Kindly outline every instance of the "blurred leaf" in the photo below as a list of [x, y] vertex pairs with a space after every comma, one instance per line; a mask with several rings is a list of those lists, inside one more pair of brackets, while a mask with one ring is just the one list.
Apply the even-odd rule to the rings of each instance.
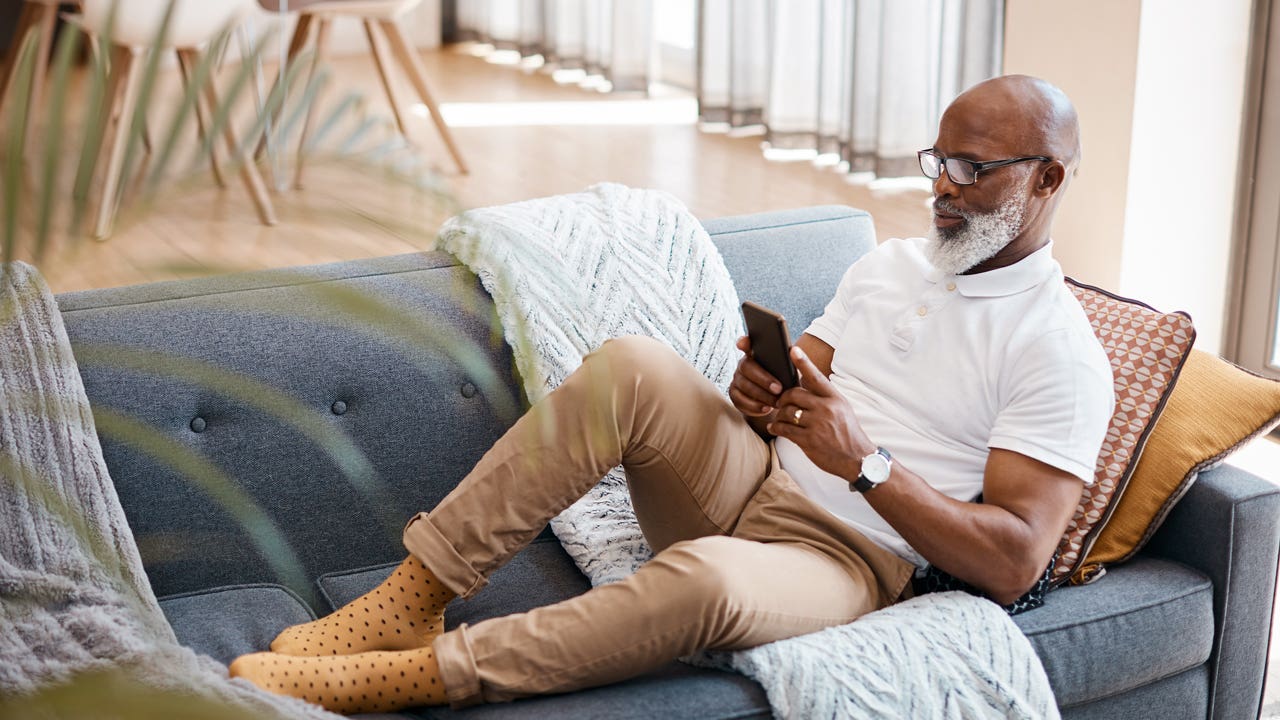
[[[89, 203], [89, 193], [98, 163], [100, 152], [112, 119], [112, 108], [105, 106], [107, 84], [109, 80], [109, 60], [110, 50], [106, 39], [91, 39], [93, 50], [89, 70], [90, 86], [86, 101], [86, 117], [82, 132], [84, 140], [77, 166], [77, 172], [72, 193], [72, 209], [71, 232], [77, 236], [82, 230]], [[119, 3], [113, 2], [110, 7], [103, 35], [107, 38], [113, 37]], [[76, 31], [84, 31], [77, 25]]]
[[43, 160], [43, 182], [38, 199], [39, 210], [35, 241], [34, 255], [37, 262], [43, 260], [50, 244], [52, 232], [52, 221], [56, 200], [59, 196], [58, 180], [64, 129], [70, 67], [81, 46], [81, 33], [72, 30], [60, 34], [56, 47], [50, 91], [49, 126], [46, 131]]
[[173, 468], [212, 498], [239, 524], [257, 547], [263, 559], [283, 583], [305, 597], [313, 596], [311, 584], [303, 571], [299, 558], [275, 523], [249, 495], [210, 461], [148, 424], [110, 409], [94, 408], [94, 420], [100, 434], [133, 448]]
[[181, 690], [157, 688], [136, 677], [122, 667], [81, 673], [62, 683], [43, 688], [32, 695], [0, 699], [0, 720], [39, 720], [45, 718], [63, 720], [171, 720], [179, 717], [185, 720], [244, 720], [246, 708]]
[[24, 182], [23, 174], [24, 144], [27, 133], [27, 120], [36, 60], [37, 34], [34, 28], [21, 41], [15, 69], [17, 84], [13, 88], [13, 99], [10, 103], [10, 135], [4, 172], [4, 205], [3, 236], [0, 246], [0, 261], [6, 262], [15, 258], [19, 216], [19, 191]]
[[249, 376], [189, 358], [123, 346], [76, 343], [72, 348], [81, 367], [96, 366], [123, 368], [158, 377], [177, 379], [195, 384], [271, 416], [296, 430], [328, 455], [351, 485], [361, 494], [375, 514], [380, 515], [385, 529], [392, 537], [400, 537], [404, 519], [387, 514], [394, 506], [378, 479], [377, 472], [367, 457], [343, 431], [324, 421], [311, 409], [295, 398]]

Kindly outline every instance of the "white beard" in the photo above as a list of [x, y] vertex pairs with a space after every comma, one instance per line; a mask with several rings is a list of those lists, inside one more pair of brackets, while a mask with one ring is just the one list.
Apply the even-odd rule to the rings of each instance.
[[1015, 195], [1006, 200], [990, 213], [963, 213], [947, 203], [934, 203], [948, 213], [962, 216], [965, 221], [958, 229], [940, 229], [935, 226], [931, 227], [924, 250], [929, 261], [937, 269], [946, 274], [961, 274], [992, 258], [1013, 240], [1021, 229], [1026, 207], [1026, 198]]

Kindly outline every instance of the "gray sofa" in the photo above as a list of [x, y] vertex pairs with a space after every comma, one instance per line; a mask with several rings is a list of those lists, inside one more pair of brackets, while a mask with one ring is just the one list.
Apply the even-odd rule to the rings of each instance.
[[[398, 532], [411, 513], [434, 506], [513, 420], [522, 403], [508, 349], [494, 326], [492, 306], [472, 275], [443, 254], [420, 254], [220, 278], [65, 294], [58, 299], [92, 402], [145, 421], [176, 446], [205, 457], [227, 477], [193, 476], [115, 437], [104, 437], [104, 453], [157, 595], [181, 641], [224, 662], [264, 647], [281, 628], [328, 612], [376, 584], [404, 554]], [[1223, 467], [1203, 474], [1141, 556], [1089, 586], [1057, 589], [1043, 607], [1015, 618], [1040, 653], [1066, 718], [1253, 718], [1260, 704], [1280, 543], [1280, 489], [1243, 471]], [[845, 207], [820, 207], [707, 221], [742, 297], [779, 309], [797, 332], [821, 311], [846, 267], [875, 243], [870, 216]], [[659, 671], [615, 686], [457, 712], [441, 708], [407, 712], [418, 717], [761, 718], [771, 715], [762, 688], [741, 676], [672, 664]], [[589, 584], [546, 531], [474, 599], [450, 606], [449, 626], [550, 603], [585, 591]], [[296, 557], [263, 547], [239, 524], [233, 488], [264, 510]], [[275, 388], [281, 397], [244, 382], [216, 390], [208, 380], [212, 370], [233, 371]], [[124, 347], [201, 361], [201, 366], [158, 369]]]

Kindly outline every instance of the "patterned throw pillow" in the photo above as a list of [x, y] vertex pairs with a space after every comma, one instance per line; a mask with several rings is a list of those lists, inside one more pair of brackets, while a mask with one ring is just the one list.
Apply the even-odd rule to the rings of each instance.
[[1193, 349], [1123, 496], [1112, 502], [1117, 506], [1091, 549], [1071, 577], [1073, 583], [1086, 583], [1101, 576], [1107, 565], [1127, 561], [1143, 547], [1201, 472], [1212, 468], [1244, 444], [1274, 428], [1280, 421], [1280, 382], [1250, 372], [1208, 353]]
[[1183, 312], [1161, 313], [1140, 302], [1120, 297], [1067, 278], [1067, 284], [1082, 306], [1111, 363], [1115, 385], [1116, 407], [1096, 464], [1095, 482], [1084, 490], [1080, 503], [1058, 547], [1058, 560], [1053, 569], [1052, 578], [1055, 586], [1065, 582], [1087, 554], [1113, 512], [1132, 475], [1145, 445], [1178, 378], [1195, 338], [1195, 332], [1190, 316]]

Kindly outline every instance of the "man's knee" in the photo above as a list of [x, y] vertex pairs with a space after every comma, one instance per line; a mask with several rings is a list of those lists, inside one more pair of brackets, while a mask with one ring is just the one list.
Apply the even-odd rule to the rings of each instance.
[[637, 379], [657, 379], [657, 385], [678, 384], [678, 379], [689, 374], [691, 367], [688, 362], [664, 342], [647, 336], [629, 335], [608, 340], [584, 359], [584, 364], [590, 364], [593, 373], [609, 379], [615, 385], [622, 384], [633, 385]]

